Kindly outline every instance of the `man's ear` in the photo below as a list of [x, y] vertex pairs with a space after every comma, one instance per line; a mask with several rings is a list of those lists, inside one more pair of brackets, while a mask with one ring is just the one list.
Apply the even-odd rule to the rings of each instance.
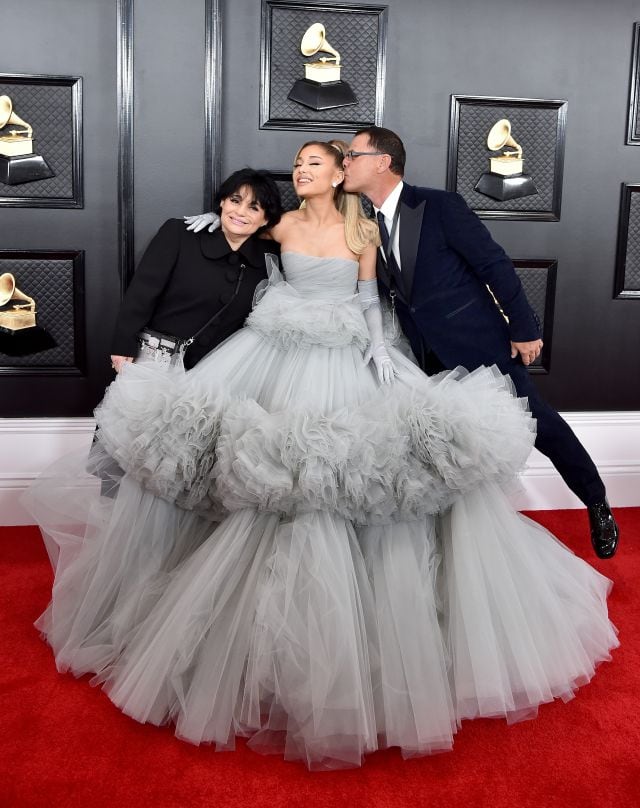
[[387, 154], [379, 156], [378, 160], [379, 160], [377, 167], [377, 173], [384, 173], [390, 169], [391, 163], [391, 156]]

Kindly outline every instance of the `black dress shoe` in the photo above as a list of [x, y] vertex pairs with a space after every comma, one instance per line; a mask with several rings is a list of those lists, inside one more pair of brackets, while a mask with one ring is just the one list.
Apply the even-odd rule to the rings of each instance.
[[611, 558], [615, 553], [617, 549], [619, 537], [619, 530], [606, 499], [588, 507], [592, 545], [596, 554], [599, 558], [606, 559]]

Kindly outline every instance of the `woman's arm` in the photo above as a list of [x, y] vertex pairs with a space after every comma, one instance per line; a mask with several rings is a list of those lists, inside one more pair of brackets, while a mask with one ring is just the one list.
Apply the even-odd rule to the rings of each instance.
[[377, 248], [371, 243], [359, 257], [359, 267], [358, 280], [372, 280], [376, 278], [376, 270]]
[[370, 343], [364, 357], [365, 364], [372, 360], [381, 384], [391, 384], [396, 373], [393, 363], [387, 350], [384, 338], [382, 315], [377, 285], [376, 272], [376, 249], [375, 245], [369, 245], [361, 255], [359, 260], [358, 293], [365, 320], [369, 331]]

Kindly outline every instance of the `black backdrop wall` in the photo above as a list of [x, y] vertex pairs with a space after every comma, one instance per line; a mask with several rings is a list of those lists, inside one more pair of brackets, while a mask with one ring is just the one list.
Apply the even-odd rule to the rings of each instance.
[[[640, 20], [638, 1], [552, 0], [487, 0], [482, 4], [464, 0], [388, 0], [388, 32], [384, 124], [400, 132], [408, 151], [407, 179], [413, 183], [445, 188], [451, 94], [518, 98], [565, 99], [568, 103], [561, 219], [557, 222], [487, 221], [487, 226], [514, 259], [554, 259], [558, 262], [551, 373], [535, 377], [545, 396], [561, 410], [640, 410], [640, 300], [613, 299], [621, 183], [640, 182], [640, 147], [625, 145], [633, 23]], [[163, 219], [201, 211], [205, 178], [205, 92], [219, 91], [222, 135], [216, 146], [223, 175], [244, 164], [286, 171], [297, 148], [312, 132], [259, 129], [261, 3], [257, 0], [133, 0], [134, 111], [135, 201], [131, 226], [136, 259]], [[87, 378], [0, 375], [0, 415], [88, 415], [109, 380], [108, 339], [119, 296], [117, 146], [116, 0], [26, 0], [3, 16], [3, 49], [0, 72], [83, 76], [85, 145], [84, 150], [85, 209], [0, 208], [0, 249], [85, 249]], [[220, 86], [205, 88], [205, 12], [216, 12], [221, 23], [222, 57]], [[321, 137], [342, 136], [346, 133], [325, 131]]]
[[[103, 391], [109, 365], [105, 358], [108, 349], [109, 332], [118, 304], [117, 156], [118, 146], [116, 109], [117, 47], [116, 4], [112, 2], [68, 0], [27, 0], [23, 3], [2, 5], [2, 54], [0, 58], [0, 74], [25, 74], [75, 76], [82, 77], [83, 100], [80, 108], [84, 133], [83, 165], [84, 207], [80, 209], [29, 207], [10, 207], [0, 202], [0, 250], [23, 250], [84, 251], [85, 297], [85, 326], [76, 337], [85, 343], [86, 358], [82, 375], [46, 375], [47, 368], [29, 367], [39, 375], [15, 374], [15, 368], [0, 368], [0, 416], [39, 416], [86, 415]], [[18, 286], [27, 294], [31, 291], [39, 308], [38, 319], [55, 331], [55, 323], [47, 322], [49, 301], [58, 291], [55, 287], [38, 295], [30, 282], [27, 287], [21, 282], [25, 273], [15, 270]], [[43, 131], [34, 125], [35, 145], [49, 156]], [[36, 120], [22, 107], [16, 106], [16, 112], [33, 125]], [[70, 125], [66, 114], [57, 120], [60, 127]], [[3, 198], [12, 192], [8, 185], [0, 185]], [[0, 366], [7, 365], [6, 358], [0, 353]], [[0, 259], [0, 273], [7, 270]], [[38, 361], [37, 353], [28, 360]], [[65, 168], [57, 165], [59, 175]]]

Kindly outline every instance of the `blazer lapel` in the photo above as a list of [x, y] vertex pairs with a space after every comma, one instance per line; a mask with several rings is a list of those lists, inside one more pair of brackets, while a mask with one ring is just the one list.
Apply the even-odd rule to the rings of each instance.
[[424, 200], [416, 207], [412, 207], [401, 198], [400, 217], [400, 251], [401, 271], [408, 301], [411, 297], [414, 280], [416, 261], [426, 200]]

